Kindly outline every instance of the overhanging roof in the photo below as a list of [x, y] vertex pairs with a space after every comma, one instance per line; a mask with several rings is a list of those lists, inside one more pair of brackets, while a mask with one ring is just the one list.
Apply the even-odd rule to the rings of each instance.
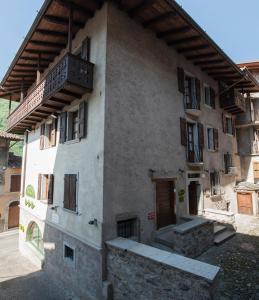
[[[229, 85], [235, 84], [236, 87], [245, 92], [252, 92], [259, 91], [259, 87], [254, 77], [238, 67], [206, 33], [174, 0], [114, 0], [118, 7], [144, 26], [148, 30], [152, 30], [158, 38], [165, 41], [167, 45], [173, 48], [217, 81], [221, 81]], [[102, 4], [103, 0], [46, 0], [16, 56], [1, 83], [4, 89], [0, 91], [0, 97], [8, 98], [11, 94], [13, 100], [19, 100], [19, 94], [22, 85], [25, 92], [32, 85], [36, 78], [36, 71], [39, 67], [43, 72], [53, 60], [66, 46], [67, 37], [68, 17], [69, 12], [68, 5], [74, 6], [74, 24], [73, 35], [79, 30]]]

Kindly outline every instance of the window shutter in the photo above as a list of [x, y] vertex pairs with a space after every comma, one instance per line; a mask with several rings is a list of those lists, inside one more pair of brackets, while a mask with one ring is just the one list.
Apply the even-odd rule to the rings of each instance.
[[90, 38], [88, 37], [82, 42], [81, 53], [81, 58], [89, 62], [90, 60]]
[[49, 174], [49, 179], [48, 194], [48, 204], [53, 204], [53, 199], [54, 183], [54, 176], [53, 174]]
[[214, 133], [214, 142], [215, 150], [218, 150], [219, 146], [219, 140], [218, 129], [213, 128], [215, 129], [213, 129]]
[[78, 136], [79, 138], [83, 138], [86, 137], [87, 131], [87, 109], [88, 107], [87, 102], [81, 102], [79, 106], [79, 129]]
[[70, 198], [70, 194], [69, 190], [70, 186], [70, 176], [69, 174], [65, 174], [64, 177], [64, 208], [69, 209]]
[[234, 137], [236, 134], [236, 129], [235, 120], [236, 119], [232, 118], [232, 133]]
[[203, 148], [204, 146], [204, 128], [203, 124], [199, 123], [197, 124], [198, 128], [198, 134], [199, 142], [199, 146]]
[[224, 113], [222, 113], [222, 129], [223, 133], [226, 133], [226, 119]]
[[76, 211], [76, 189], [77, 179], [77, 175], [73, 174], [71, 174], [70, 177], [70, 209], [74, 211]]
[[181, 139], [181, 143], [183, 146], [187, 146], [187, 128], [186, 119], [182, 118], [180, 118], [180, 129]]
[[42, 179], [42, 175], [40, 174], [38, 174], [38, 188], [37, 199], [40, 200], [41, 198], [41, 189]]
[[67, 115], [68, 115], [67, 120], [68, 124], [67, 125], [67, 138], [68, 142], [70, 140], [72, 140], [73, 136], [73, 112], [68, 112]]
[[57, 123], [57, 119], [53, 119], [52, 121], [51, 132], [51, 138], [50, 145], [53, 146], [51, 147], [56, 146], [56, 139]]
[[45, 124], [42, 124], [40, 128], [40, 149], [41, 151], [44, 147], [44, 143], [45, 131]]
[[201, 96], [201, 87], [200, 80], [196, 78], [195, 79], [195, 84], [196, 98], [198, 106], [198, 110], [200, 108]]
[[177, 69], [178, 81], [178, 89], [180, 93], [184, 94], [185, 92], [185, 82], [184, 82], [185, 80], [184, 69], [178, 67]]
[[215, 92], [213, 88], [210, 88], [210, 93], [211, 107], [215, 109], [216, 105], [216, 97]]
[[60, 118], [60, 143], [64, 143], [66, 140], [66, 136], [67, 120], [67, 114], [68, 113], [65, 112], [61, 113]]

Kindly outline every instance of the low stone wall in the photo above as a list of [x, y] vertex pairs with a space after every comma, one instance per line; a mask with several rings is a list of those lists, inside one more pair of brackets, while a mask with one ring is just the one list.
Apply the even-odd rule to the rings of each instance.
[[209, 209], [209, 208], [204, 210], [204, 217], [208, 219], [217, 221], [217, 222], [229, 224], [234, 225], [235, 223], [235, 215], [233, 212], [223, 211], [225, 210]]
[[171, 299], [178, 300], [186, 300], [195, 299], [204, 300], [212, 299], [215, 294], [217, 286], [217, 276], [219, 268], [208, 264], [155, 248], [129, 240], [121, 238], [107, 242], [107, 278], [113, 287], [113, 300], [167, 300]]
[[174, 250], [175, 252], [189, 257], [194, 258], [200, 255], [211, 247], [214, 243], [214, 231], [213, 233], [214, 227], [213, 223], [207, 220], [197, 219], [196, 220], [190, 221], [175, 227], [174, 230]]

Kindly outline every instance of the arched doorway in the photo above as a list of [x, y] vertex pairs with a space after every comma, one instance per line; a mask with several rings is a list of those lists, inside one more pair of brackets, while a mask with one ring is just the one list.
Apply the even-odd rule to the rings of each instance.
[[19, 210], [20, 212], [19, 205], [19, 201], [14, 201], [9, 205], [8, 220], [8, 229], [10, 229], [15, 228], [19, 226]]
[[44, 248], [42, 235], [38, 225], [34, 222], [32, 222], [28, 227], [27, 232], [26, 239], [39, 253], [43, 255], [44, 253]]

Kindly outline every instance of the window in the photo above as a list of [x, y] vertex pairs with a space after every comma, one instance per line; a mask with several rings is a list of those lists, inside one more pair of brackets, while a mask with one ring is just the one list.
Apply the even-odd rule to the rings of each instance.
[[214, 128], [209, 128], [211, 127], [207, 128], [207, 145], [209, 150], [217, 150], [218, 148], [218, 130]]
[[83, 102], [79, 104], [79, 108], [73, 111], [67, 112], [63, 112], [60, 117], [60, 143], [66, 143], [64, 142], [80, 139], [86, 137], [87, 125], [87, 102]]
[[38, 200], [43, 200], [48, 201], [48, 204], [53, 204], [53, 199], [54, 181], [54, 175], [52, 174], [39, 174], [38, 177]]
[[232, 155], [228, 153], [226, 154], [224, 154], [224, 162], [225, 174], [229, 174], [230, 171], [229, 168], [232, 167]]
[[220, 182], [220, 177], [219, 172], [215, 171], [210, 173], [210, 181], [211, 191], [211, 195], [217, 195], [219, 194]]
[[137, 219], [135, 218], [130, 219], [117, 222], [117, 233], [119, 237], [135, 239], [137, 238]]
[[10, 192], [18, 192], [20, 191], [21, 181], [21, 175], [11, 175], [10, 180], [11, 181], [10, 186]]
[[226, 117], [223, 113], [222, 118], [222, 122], [223, 132], [228, 134], [235, 135], [235, 122], [234, 118], [227, 116]]
[[57, 120], [53, 118], [53, 119], [41, 125], [40, 132], [40, 150], [55, 146], [56, 144], [56, 136], [57, 124]]
[[35, 222], [32, 222], [28, 228], [27, 233], [27, 241], [38, 251], [42, 254], [44, 253], [44, 246], [43, 242], [42, 235], [38, 226]]
[[204, 100], [205, 104], [213, 108], [215, 108], [215, 91], [211, 88], [209, 86], [205, 86], [204, 89], [204, 98], [205, 98]]
[[70, 210], [76, 212], [77, 208], [77, 175], [75, 174], [65, 174], [64, 179], [64, 208], [68, 210]]
[[184, 95], [185, 101], [185, 108], [188, 109], [200, 109], [200, 82], [199, 80], [189, 76], [185, 75], [185, 79], [184, 83], [185, 89]]
[[64, 245], [64, 258], [70, 260], [70, 261], [74, 261], [74, 249], [65, 244]]

